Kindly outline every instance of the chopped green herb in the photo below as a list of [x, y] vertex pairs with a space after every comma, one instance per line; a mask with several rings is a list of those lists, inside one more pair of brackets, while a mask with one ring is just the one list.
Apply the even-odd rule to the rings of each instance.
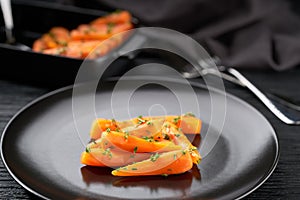
[[127, 131], [125, 131], [124, 136], [125, 140], [127, 140], [129, 135], [129, 132]]
[[133, 152], [136, 153], [138, 148], [139, 147], [135, 146]]
[[110, 34], [111, 33], [113, 28], [115, 25], [115, 23], [111, 23], [111, 22], [107, 24], [107, 33]]
[[180, 134], [175, 134], [176, 137], [180, 137], [182, 135]]
[[131, 170], [137, 170], [137, 168], [131, 168]]
[[165, 134], [164, 137], [164, 139], [169, 140], [171, 139], [169, 135], [167, 134]]
[[141, 124], [145, 122], [146, 121], [140, 118], [138, 118], [138, 124]]
[[151, 126], [149, 125], [153, 125], [153, 122], [152, 121], [148, 121], [147, 124], [147, 125]]
[[109, 128], [107, 128], [106, 131], [108, 133], [112, 130]]
[[162, 176], [167, 177], [169, 175], [167, 174], [161, 174]]
[[150, 160], [153, 162], [155, 162], [159, 157], [160, 156], [159, 153], [155, 153], [157, 154], [153, 154], [150, 156]]
[[182, 132], [182, 128], [179, 128], [178, 126], [177, 130], [181, 132]]
[[153, 142], [154, 141], [153, 136], [149, 137], [147, 136], [143, 136], [142, 138], [149, 142]]
[[88, 147], [86, 147], [85, 151], [88, 153], [92, 152], [90, 151], [92, 150]]
[[189, 112], [187, 113], [183, 116], [188, 116], [195, 117], [195, 115], [193, 113]]
[[184, 150], [182, 150], [182, 154], [185, 155], [186, 153], [186, 151]]
[[177, 154], [174, 154], [173, 157], [175, 161], [177, 158]]
[[180, 116], [179, 116], [175, 118], [174, 117], [173, 121], [176, 125], [180, 119]]
[[120, 167], [116, 169], [117, 171], [122, 170], [127, 170], [127, 167]]
[[108, 148], [101, 154], [106, 155], [107, 155], [111, 158], [112, 158], [112, 154], [110, 150], [110, 148]]
[[140, 118], [140, 119], [144, 117], [141, 115], [139, 115], [138, 118]]

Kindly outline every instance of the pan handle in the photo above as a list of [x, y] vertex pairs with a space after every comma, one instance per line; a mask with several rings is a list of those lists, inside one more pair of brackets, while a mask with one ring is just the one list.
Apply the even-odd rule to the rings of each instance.
[[140, 31], [132, 30], [133, 31], [129, 33], [132, 35], [130, 35], [128, 40], [115, 52], [115, 56], [120, 57], [124, 57], [130, 60], [133, 60], [139, 53], [140, 52], [139, 49], [143, 48], [144, 44], [148, 43], [147, 42], [147, 37], [139, 32]]

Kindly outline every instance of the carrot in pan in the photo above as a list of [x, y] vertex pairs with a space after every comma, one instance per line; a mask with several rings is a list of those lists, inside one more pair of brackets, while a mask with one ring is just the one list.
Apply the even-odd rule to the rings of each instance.
[[58, 26], [51, 28], [48, 32], [44, 34], [33, 42], [32, 49], [33, 51], [52, 55], [56, 55], [74, 58], [80, 58], [82, 59], [87, 58], [92, 59], [100, 57], [105, 55], [119, 45], [124, 41], [128, 34], [117, 34], [134, 28], [131, 15], [128, 11], [121, 11], [119, 12], [114, 12], [96, 19], [87, 24], [81, 24], [76, 28], [72, 30], [67, 30], [66, 28]]

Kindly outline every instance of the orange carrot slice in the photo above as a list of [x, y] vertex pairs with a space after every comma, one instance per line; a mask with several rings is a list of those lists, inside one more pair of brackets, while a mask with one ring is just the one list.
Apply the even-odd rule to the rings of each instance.
[[105, 146], [105, 144], [109, 144], [108, 146], [112, 145], [120, 149], [131, 152], [163, 152], [177, 150], [182, 149], [182, 147], [178, 145], [175, 145], [173, 142], [169, 141], [165, 141], [157, 142], [148, 138], [141, 138], [134, 136], [128, 135], [127, 133], [111, 131], [109, 132], [103, 132], [102, 135], [102, 142]]
[[118, 127], [115, 120], [101, 118], [97, 118], [99, 119], [94, 120], [91, 127], [90, 132], [90, 138], [95, 140], [101, 137], [102, 132], [108, 130], [115, 131], [119, 128]]
[[157, 175], [161, 175], [180, 174], [186, 172], [192, 168], [193, 164], [190, 154], [185, 151], [181, 150], [176, 150], [178, 151], [173, 151], [167, 152], [160, 154], [153, 154], [149, 159], [132, 164], [112, 171], [112, 175], [117, 176], [140, 176]]
[[[181, 128], [181, 131], [184, 133], [196, 134], [200, 134], [201, 130], [202, 122], [201, 120], [191, 115], [187, 114], [180, 116], [171, 115], [167, 116], [149, 116], [133, 118], [129, 120], [120, 121], [116, 120], [116, 126], [120, 129], [128, 130], [128, 127], [135, 127], [135, 125], [137, 129], [141, 126], [152, 120], [164, 120], [174, 124], [179, 128]], [[100, 130], [99, 132], [99, 127], [96, 122], [94, 122], [91, 129], [90, 133], [90, 137], [93, 139], [98, 139], [101, 135]], [[101, 118], [100, 118], [96, 120], [99, 124], [112, 124], [109, 120]], [[107, 127], [105, 128], [111, 128], [111, 130], [115, 130], [109, 126], [111, 125], [107, 125]]]
[[170, 136], [169, 137], [170, 139], [171, 137], [175, 144], [180, 145], [183, 149], [187, 149], [190, 154], [194, 164], [199, 164], [202, 159], [202, 158], [198, 150], [195, 146], [191, 144], [190, 140], [186, 137], [186, 135], [181, 132], [174, 124], [167, 122], [163, 126], [162, 133]]
[[154, 136], [156, 134], [160, 132], [161, 132], [162, 128], [163, 125], [165, 120], [162, 118], [160, 119], [144, 121], [143, 119], [140, 119], [140, 122], [142, 122], [142, 124], [138, 126], [135, 125], [126, 127], [121, 129], [123, 132], [127, 132], [129, 135], [138, 137], [143, 138], [141, 137], [146, 137], [150, 138]]
[[110, 167], [117, 167], [126, 165], [147, 159], [151, 156], [147, 153], [136, 153], [124, 151], [120, 151], [112, 149], [110, 149], [92, 148], [82, 152], [81, 157], [80, 159], [82, 164], [89, 165], [89, 166]]

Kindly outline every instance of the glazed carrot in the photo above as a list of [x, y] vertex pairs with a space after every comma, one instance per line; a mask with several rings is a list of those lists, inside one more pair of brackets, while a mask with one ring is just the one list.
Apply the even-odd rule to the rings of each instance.
[[180, 145], [183, 149], [187, 149], [193, 161], [193, 163], [198, 164], [199, 164], [202, 159], [202, 158], [197, 148], [193, 145], [191, 143], [187, 137], [173, 124], [168, 122], [166, 122], [163, 127], [162, 132], [162, 133], [167, 135], [173, 140], [175, 144]]
[[162, 116], [141, 116], [128, 120], [120, 121], [112, 119], [99, 118], [94, 120], [90, 131], [90, 135], [92, 140], [86, 147], [86, 151], [81, 154], [81, 163], [86, 165], [104, 167], [104, 166], [113, 167], [120, 167], [116, 170], [112, 171], [112, 175], [117, 176], [139, 176], [162, 175], [180, 174], [190, 170], [194, 164], [199, 164], [202, 158], [197, 148], [189, 140], [182, 130], [191, 131], [195, 134], [200, 134], [201, 124], [201, 120], [190, 114], [186, 114], [178, 116], [174, 115]]
[[[142, 116], [130, 119], [131, 120], [124, 120], [122, 121], [116, 120], [116, 124], [119, 129], [123, 129], [128, 131], [129, 126], [130, 127], [136, 127], [136, 130], [137, 129], [144, 124], [152, 120], [163, 120], [167, 121], [176, 125], [176, 127], [181, 128], [182, 133], [200, 134], [202, 124], [201, 120], [195, 117], [190, 114], [183, 114], [185, 115], [178, 116], [174, 115], [162, 116]], [[90, 138], [95, 139], [99, 138], [101, 134], [99, 132], [98, 128], [97, 123], [93, 122], [92, 128], [90, 132]], [[97, 120], [99, 124], [106, 123], [112, 123], [106, 120], [108, 119], [99, 118]]]
[[148, 138], [152, 137], [161, 131], [165, 120], [162, 117], [161, 119], [149, 120], [145, 122], [144, 121], [143, 119], [140, 119], [141, 125], [137, 126], [135, 125], [126, 127], [121, 129], [123, 132], [127, 132], [129, 135], [138, 137], [142, 138], [143, 137], [148, 137]]
[[126, 165], [130, 164], [147, 159], [151, 156], [147, 153], [136, 153], [124, 151], [119, 151], [112, 149], [104, 149], [106, 150], [99, 148], [92, 148], [82, 152], [81, 157], [80, 159], [82, 164], [89, 165], [89, 166], [110, 167], [117, 167]]
[[100, 17], [96, 19], [91, 22], [93, 24], [101, 24], [116, 23], [124, 23], [129, 22], [133, 19], [132, 18], [131, 14], [127, 11], [121, 11], [119, 12], [115, 12], [105, 16]]
[[157, 142], [145, 137], [146, 138], [141, 138], [134, 136], [129, 135], [126, 133], [111, 131], [109, 132], [103, 132], [102, 135], [102, 143], [106, 144], [108, 143], [116, 147], [117, 148], [131, 152], [161, 152], [177, 150], [182, 149], [181, 146], [177, 145], [170, 141], [165, 141]]
[[102, 132], [107, 130], [108, 129], [112, 131], [116, 131], [118, 128], [118, 127], [115, 120], [106, 119], [102, 118], [100, 118], [95, 120], [94, 120], [91, 127], [90, 132], [90, 138], [95, 140], [101, 137]]
[[117, 176], [140, 176], [159, 175], [163, 175], [180, 174], [186, 172], [192, 168], [193, 164], [190, 154], [183, 150], [179, 150], [175, 151], [166, 152], [161, 154], [153, 154], [149, 159], [132, 164], [112, 171], [112, 175]]
[[178, 116], [174, 115], [160, 116], [152, 116], [148, 117], [148, 116], [143, 117], [144, 120], [147, 121], [153, 119], [162, 119], [162, 118], [169, 122], [175, 124], [179, 129], [180, 127], [183, 133], [187, 133], [200, 134], [202, 122], [199, 118], [197, 118], [191, 114], [189, 113]]
[[182, 116], [178, 125], [178, 127], [180, 127], [183, 133], [198, 134], [200, 134], [201, 129], [202, 125], [202, 121], [199, 119], [195, 117], [189, 116]]

